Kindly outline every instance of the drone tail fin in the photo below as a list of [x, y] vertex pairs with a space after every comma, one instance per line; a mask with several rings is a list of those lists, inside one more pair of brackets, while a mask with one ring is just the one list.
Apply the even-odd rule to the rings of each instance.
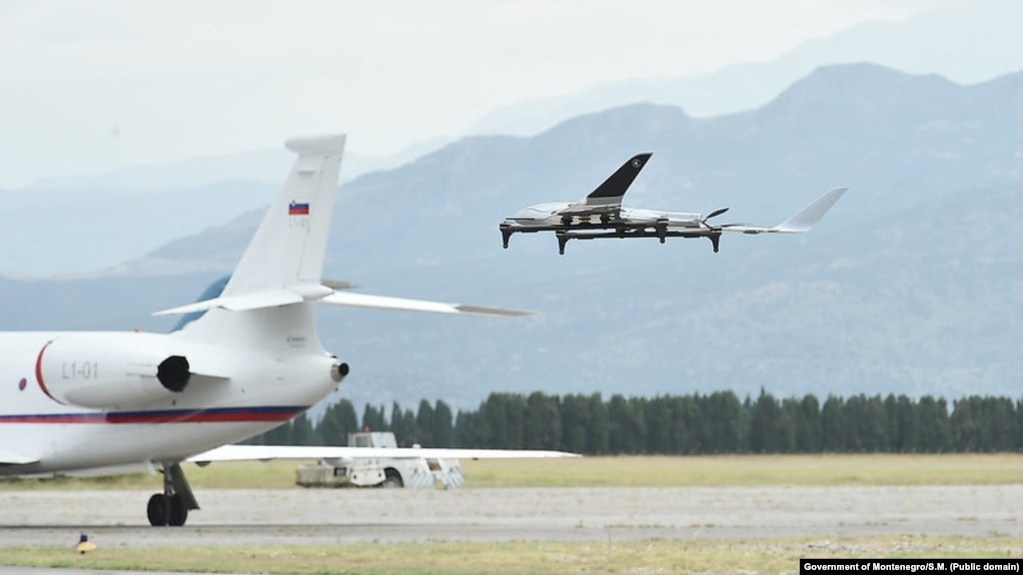
[[586, 204], [604, 204], [615, 203], [619, 204], [630, 186], [651, 157], [652, 153], [643, 153], [632, 157], [587, 196]]

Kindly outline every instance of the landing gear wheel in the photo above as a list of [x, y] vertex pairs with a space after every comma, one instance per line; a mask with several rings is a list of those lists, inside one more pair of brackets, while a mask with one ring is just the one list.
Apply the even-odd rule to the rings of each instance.
[[165, 494], [158, 493], [151, 496], [147, 505], [147, 514], [149, 522], [153, 526], [164, 526], [168, 525], [169, 506]]
[[170, 508], [170, 514], [168, 520], [168, 524], [171, 526], [183, 526], [187, 520], [188, 514], [188, 510], [180, 496], [176, 494], [169, 498]]
[[149, 522], [153, 526], [183, 526], [187, 520], [188, 514], [188, 510], [181, 497], [177, 494], [168, 496], [169, 495], [158, 493], [151, 496], [147, 506], [147, 514]]
[[169, 526], [181, 526], [185, 524], [190, 510], [199, 508], [198, 503], [178, 463], [164, 466], [163, 472], [164, 492], [152, 495], [147, 504], [147, 516], [151, 525], [156, 527]]

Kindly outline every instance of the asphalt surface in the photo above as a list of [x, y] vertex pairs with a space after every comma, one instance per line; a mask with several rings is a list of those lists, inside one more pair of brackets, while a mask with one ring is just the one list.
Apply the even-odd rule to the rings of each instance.
[[[840, 536], [952, 536], [978, 538], [1023, 537], [1023, 526], [1015, 517], [1023, 486], [747, 488], [581, 488], [417, 490], [227, 490], [197, 492], [203, 510], [192, 513], [186, 527], [153, 529], [143, 517], [149, 491], [0, 492], [0, 547], [72, 547], [84, 531], [100, 547], [163, 547], [279, 545], [331, 545], [447, 541], [605, 541], [642, 539], [747, 541], [806, 536], [826, 538]], [[129, 572], [82, 569], [41, 569], [0, 566], [4, 575], [125, 575]]]
[[73, 546], [84, 531], [99, 546], [160, 547], [278, 545], [322, 545], [448, 541], [598, 541], [647, 539], [748, 541], [784, 537], [897, 535], [1023, 538], [1023, 524], [1017, 518], [1023, 485], [989, 486], [710, 488], [557, 488], [417, 490], [222, 490], [197, 492], [202, 511], [193, 511], [185, 527], [155, 529], [147, 524], [144, 509], [150, 493], [139, 491], [1, 491], [0, 501], [0, 547], [32, 547]]

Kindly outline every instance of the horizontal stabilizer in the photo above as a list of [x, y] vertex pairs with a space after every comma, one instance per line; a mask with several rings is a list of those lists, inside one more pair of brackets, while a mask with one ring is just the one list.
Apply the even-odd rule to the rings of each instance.
[[304, 298], [291, 290], [281, 290], [272, 290], [229, 296], [219, 297], [156, 312], [152, 315], [159, 316], [185, 314], [210, 310], [216, 308], [238, 311], [267, 308], [293, 304], [302, 302]]
[[335, 292], [319, 300], [323, 303], [335, 305], [370, 308], [450, 314], [475, 315], [497, 317], [510, 317], [528, 315], [527, 312], [458, 304], [453, 304], [429, 301], [343, 292]]
[[386, 458], [402, 459], [415, 458], [440, 459], [510, 459], [578, 457], [580, 455], [566, 452], [536, 450], [488, 449], [434, 448], [386, 448], [364, 447], [299, 446], [225, 445], [189, 458], [188, 461], [199, 463], [222, 461], [264, 461], [276, 459], [331, 459]]
[[[300, 303], [308, 299], [332, 305], [437, 313], [499, 317], [511, 317], [528, 315], [528, 312], [461, 304], [455, 304], [335, 291], [324, 285], [296, 286], [292, 289], [271, 290], [239, 295], [218, 297], [153, 313], [157, 316], [195, 313], [217, 308], [233, 311], [242, 311], [269, 308]], [[343, 286], [338, 282], [334, 284], [344, 288], [349, 284]]]

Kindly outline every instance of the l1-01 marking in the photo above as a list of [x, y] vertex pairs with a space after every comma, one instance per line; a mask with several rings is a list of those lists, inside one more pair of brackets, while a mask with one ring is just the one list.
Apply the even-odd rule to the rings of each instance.
[[93, 379], [99, 377], [98, 370], [98, 362], [76, 362], [63, 362], [61, 374], [63, 379]]

